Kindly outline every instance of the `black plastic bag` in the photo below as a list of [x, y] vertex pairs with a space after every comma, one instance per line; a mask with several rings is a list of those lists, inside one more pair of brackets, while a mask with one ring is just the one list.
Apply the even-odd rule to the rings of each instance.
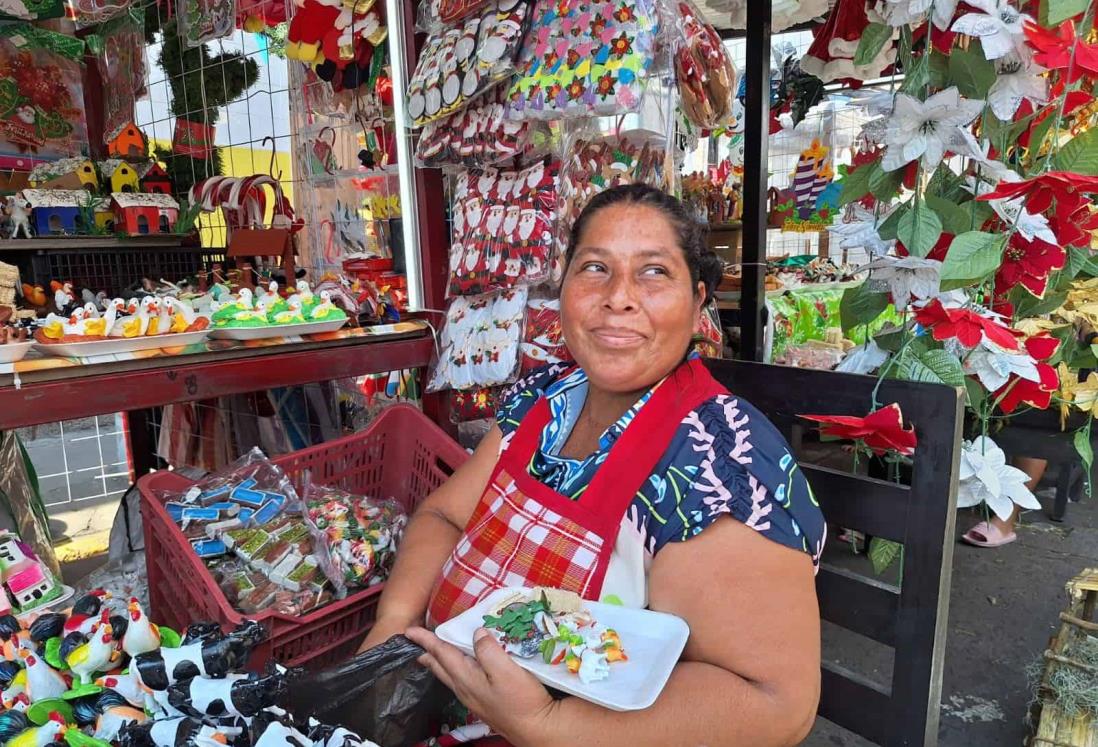
[[424, 650], [400, 634], [382, 644], [323, 671], [307, 674], [292, 685], [282, 702], [283, 707], [300, 717], [309, 715], [325, 723], [341, 725], [384, 747], [409, 747], [430, 736], [440, 720], [443, 709], [453, 697], [431, 672], [417, 663]]

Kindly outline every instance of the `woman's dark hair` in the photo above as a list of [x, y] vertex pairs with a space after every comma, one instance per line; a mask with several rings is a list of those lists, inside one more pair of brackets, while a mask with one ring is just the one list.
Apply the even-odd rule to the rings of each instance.
[[706, 241], [708, 227], [695, 219], [680, 200], [646, 184], [628, 184], [610, 188], [598, 194], [589, 201], [571, 228], [565, 260], [566, 266], [570, 264], [582, 233], [592, 217], [602, 209], [619, 204], [637, 205], [652, 208], [661, 212], [674, 228], [694, 286], [699, 280], [705, 284], [704, 305], [710, 302], [722, 276], [722, 262], [716, 254], [708, 248]]

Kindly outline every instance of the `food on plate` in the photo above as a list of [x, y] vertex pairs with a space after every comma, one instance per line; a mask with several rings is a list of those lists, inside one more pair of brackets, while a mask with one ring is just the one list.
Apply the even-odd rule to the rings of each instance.
[[556, 589], [538, 588], [526, 593], [518, 593], [506, 599], [496, 607], [495, 613], [484, 617], [484, 625], [497, 639], [507, 652], [525, 659], [540, 655], [546, 664], [565, 666], [570, 673], [577, 675], [585, 685], [609, 678], [610, 664], [628, 661], [619, 635], [616, 631], [598, 622], [583, 606], [581, 598], [574, 593]]

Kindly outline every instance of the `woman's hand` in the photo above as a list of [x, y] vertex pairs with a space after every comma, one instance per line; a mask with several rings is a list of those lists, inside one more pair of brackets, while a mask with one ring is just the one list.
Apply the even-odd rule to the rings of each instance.
[[408, 620], [400, 618], [380, 618], [374, 623], [358, 650], [358, 654], [386, 642], [393, 636], [404, 634], [411, 624]]
[[466, 655], [459, 649], [440, 640], [436, 635], [422, 628], [412, 628], [407, 631], [407, 637], [425, 649], [426, 653], [420, 659], [459, 699], [470, 711], [513, 744], [520, 745], [530, 744], [534, 735], [546, 733], [544, 726], [550, 723], [556, 704], [546, 689], [534, 676], [517, 665], [486, 629], [478, 629], [474, 635], [475, 658]]

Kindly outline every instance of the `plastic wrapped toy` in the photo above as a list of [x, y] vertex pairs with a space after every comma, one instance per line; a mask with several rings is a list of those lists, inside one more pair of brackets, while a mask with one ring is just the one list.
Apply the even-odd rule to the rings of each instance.
[[461, 296], [453, 299], [447, 313], [447, 321], [441, 335], [442, 347], [438, 362], [427, 388], [431, 392], [449, 388], [461, 390], [499, 385], [512, 381], [518, 370], [519, 361], [518, 357], [528, 290], [520, 288], [513, 290], [475, 296]]

